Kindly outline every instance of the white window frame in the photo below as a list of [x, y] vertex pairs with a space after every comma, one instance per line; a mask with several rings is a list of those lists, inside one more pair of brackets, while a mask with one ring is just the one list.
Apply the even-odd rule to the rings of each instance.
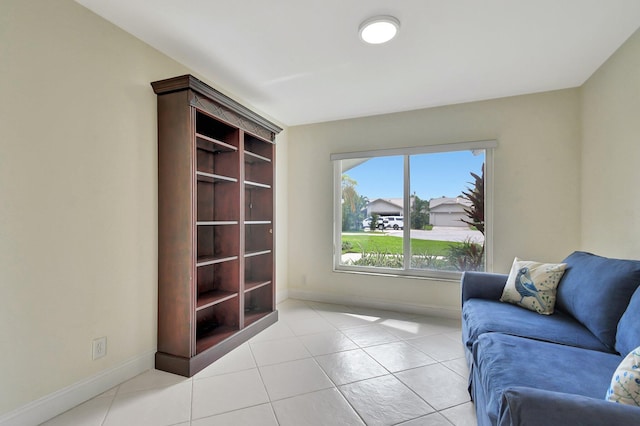
[[[331, 154], [330, 158], [333, 163], [334, 173], [334, 197], [333, 201], [334, 213], [334, 241], [333, 271], [338, 272], [359, 273], [405, 277], [429, 278], [443, 280], [459, 281], [462, 272], [415, 269], [410, 267], [410, 256], [404, 256], [404, 268], [400, 269], [347, 265], [341, 264], [342, 204], [342, 160], [369, 158], [388, 156], [404, 156], [404, 187], [403, 191], [404, 205], [403, 215], [406, 222], [410, 220], [410, 180], [409, 157], [412, 155], [461, 151], [485, 150], [485, 189], [485, 271], [493, 271], [493, 151], [497, 146], [497, 140], [475, 141], [454, 143], [405, 148], [398, 148], [340, 153]], [[403, 230], [403, 253], [410, 253], [410, 226], [405, 226]]]

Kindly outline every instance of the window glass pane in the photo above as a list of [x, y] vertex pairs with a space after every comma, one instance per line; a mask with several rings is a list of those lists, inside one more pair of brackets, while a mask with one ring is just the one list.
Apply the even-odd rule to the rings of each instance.
[[342, 223], [340, 264], [345, 265], [384, 268], [403, 268], [403, 220], [404, 156], [387, 156], [381, 157], [341, 160], [342, 173], [341, 178], [341, 199]]
[[424, 154], [410, 156], [410, 192], [411, 196], [410, 225], [411, 268], [417, 269], [447, 271], [484, 270], [484, 180], [483, 167], [485, 160], [485, 150], [474, 150]]
[[[490, 180], [492, 158], [489, 150], [496, 147], [495, 140], [420, 147], [369, 151], [358, 153], [332, 154], [335, 176], [335, 238], [337, 242], [334, 267], [338, 270], [425, 276], [447, 279], [457, 279], [460, 272], [470, 270], [484, 271], [491, 255], [485, 240], [485, 183]], [[485, 163], [489, 161], [489, 176], [485, 176]]]

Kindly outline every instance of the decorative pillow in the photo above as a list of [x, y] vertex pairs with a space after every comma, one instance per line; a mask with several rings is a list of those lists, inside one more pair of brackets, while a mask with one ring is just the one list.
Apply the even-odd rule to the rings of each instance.
[[548, 315], [553, 313], [556, 297], [556, 289], [566, 267], [565, 263], [555, 264], [547, 264], [530, 261], [522, 261], [516, 257], [513, 264], [501, 297], [500, 301], [515, 304], [538, 313]]
[[606, 395], [606, 399], [613, 402], [630, 405], [640, 406], [640, 346], [629, 353], [620, 364], [614, 373], [612, 378], [611, 383]]

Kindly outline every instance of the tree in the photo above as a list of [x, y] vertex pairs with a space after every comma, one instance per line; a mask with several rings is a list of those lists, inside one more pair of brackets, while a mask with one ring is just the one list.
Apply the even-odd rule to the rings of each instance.
[[371, 217], [370, 228], [371, 231], [375, 231], [378, 227], [378, 223], [380, 218], [380, 215], [377, 213], [372, 213]]
[[364, 219], [362, 210], [368, 201], [366, 197], [359, 195], [356, 189], [357, 181], [351, 178], [347, 175], [343, 173], [341, 182], [342, 192], [342, 231], [356, 230], [360, 230], [361, 221]]
[[[462, 192], [462, 196], [471, 202], [471, 206], [464, 209], [469, 220], [461, 219], [462, 222], [473, 226], [484, 235], [485, 228], [484, 213], [484, 163], [483, 163], [480, 176], [472, 172], [470, 173], [474, 179], [473, 188], [468, 188], [468, 190]], [[484, 270], [484, 241], [482, 244], [467, 240], [462, 245], [450, 247], [448, 259], [449, 263], [455, 268], [462, 271], [471, 270], [476, 271], [480, 271]]]
[[410, 217], [411, 219], [411, 229], [424, 229], [425, 225], [429, 225], [429, 201], [420, 199], [414, 192], [413, 196], [413, 203], [411, 207]]
[[484, 163], [483, 163], [480, 176], [472, 172], [470, 174], [475, 179], [473, 183], [474, 187], [462, 192], [462, 196], [471, 202], [471, 206], [464, 209], [465, 212], [469, 220], [461, 219], [461, 221], [469, 225], [473, 226], [484, 235], [485, 231], [484, 208]]

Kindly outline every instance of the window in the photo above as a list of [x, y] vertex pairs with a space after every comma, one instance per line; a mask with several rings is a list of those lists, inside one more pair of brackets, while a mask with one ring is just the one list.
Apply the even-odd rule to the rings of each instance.
[[334, 270], [458, 279], [462, 271], [471, 270], [486, 271], [491, 259], [490, 222], [490, 175], [492, 162], [491, 149], [497, 145], [495, 141], [481, 141], [414, 148], [381, 150], [331, 155], [334, 165], [334, 207], [335, 225]]

